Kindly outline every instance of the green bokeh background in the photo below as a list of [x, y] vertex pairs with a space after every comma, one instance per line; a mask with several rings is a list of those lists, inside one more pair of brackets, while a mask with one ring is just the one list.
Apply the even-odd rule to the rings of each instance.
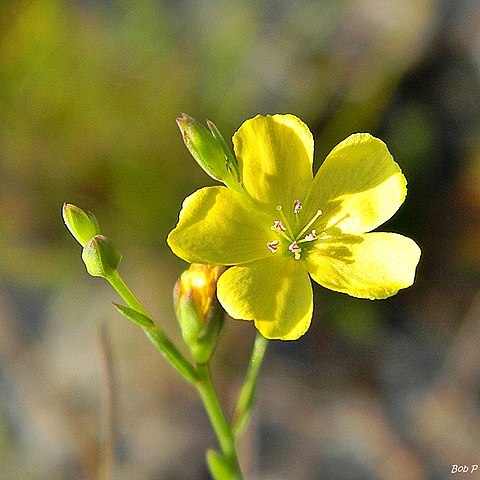
[[[480, 464], [480, 353], [480, 246], [480, 7], [477, 2], [420, 0], [172, 1], [106, 1], [16, 0], [0, 4], [0, 479], [100, 479], [105, 427], [104, 368], [99, 326], [106, 325], [116, 379], [114, 479], [208, 479], [202, 452], [215, 441], [194, 392], [170, 370], [139, 330], [112, 310], [116, 295], [100, 280], [86, 275], [78, 247], [62, 224], [60, 212], [65, 200], [95, 213], [104, 231], [123, 251], [122, 274], [176, 342], [180, 340], [171, 302], [172, 285], [186, 265], [171, 254], [164, 240], [176, 222], [182, 200], [199, 187], [212, 183], [188, 154], [174, 120], [182, 112], [215, 122], [227, 140], [246, 118], [262, 113], [292, 113], [303, 119], [315, 133], [315, 168], [334, 145], [353, 132], [368, 131], [384, 139], [409, 180], [408, 199], [397, 215], [382, 228], [414, 237], [424, 250], [415, 286], [384, 302], [361, 301], [315, 288], [315, 317], [311, 330], [298, 342], [273, 342], [264, 366], [253, 423], [240, 448], [248, 479], [389, 480], [448, 479], [453, 464]], [[255, 334], [251, 323], [228, 321], [213, 370], [225, 405], [232, 405]]]

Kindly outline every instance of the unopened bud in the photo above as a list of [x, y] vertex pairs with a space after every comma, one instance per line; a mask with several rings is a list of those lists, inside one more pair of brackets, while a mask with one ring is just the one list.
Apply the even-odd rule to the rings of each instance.
[[100, 277], [106, 278], [112, 275], [116, 270], [122, 258], [122, 255], [113, 242], [109, 239], [102, 235], [96, 235], [85, 245], [82, 254], [82, 258], [90, 275]]
[[183, 137], [184, 142], [190, 152], [197, 162], [206, 173], [215, 180], [220, 181], [231, 188], [238, 189], [239, 183], [238, 165], [234, 157], [217, 128], [211, 121], [207, 122], [209, 129], [188, 115], [182, 113], [182, 116], [176, 120]]
[[69, 204], [64, 204], [62, 210], [62, 214], [64, 222], [68, 229], [77, 241], [83, 246], [88, 242], [96, 235], [100, 233], [98, 223], [95, 217], [92, 213], [87, 213], [75, 205]]
[[210, 357], [215, 347], [224, 322], [224, 313], [220, 306], [216, 297], [216, 287], [218, 279], [225, 269], [224, 267], [198, 264], [192, 264], [188, 270], [183, 273], [175, 285], [174, 296], [175, 308], [184, 339], [189, 347], [196, 362], [205, 363]]

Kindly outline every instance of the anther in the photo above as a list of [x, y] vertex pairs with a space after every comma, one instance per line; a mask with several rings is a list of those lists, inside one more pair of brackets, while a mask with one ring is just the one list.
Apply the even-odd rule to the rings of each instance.
[[288, 248], [290, 252], [292, 252], [294, 255], [295, 260], [299, 260], [301, 257], [301, 249], [296, 241], [295, 241], [291, 243]]
[[305, 236], [305, 240], [308, 241], [312, 241], [316, 239], [317, 238], [316, 229], [313, 229], [310, 233]]
[[286, 227], [283, 225], [281, 221], [276, 220], [275, 222], [274, 220], [274, 224], [271, 228], [271, 230], [274, 230], [278, 232], [284, 232], [286, 231]]
[[294, 214], [298, 214], [301, 211], [302, 207], [302, 202], [299, 200], [295, 200], [293, 207], [293, 210]]
[[278, 248], [279, 242], [278, 240], [273, 240], [275, 241], [269, 242], [267, 244], [267, 248], [273, 253], [275, 253], [276, 252]]

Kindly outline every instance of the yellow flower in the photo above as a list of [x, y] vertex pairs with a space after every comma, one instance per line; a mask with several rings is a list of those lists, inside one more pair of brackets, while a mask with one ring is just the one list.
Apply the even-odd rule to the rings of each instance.
[[313, 298], [310, 277], [324, 287], [359, 298], [382, 299], [395, 294], [398, 290], [412, 285], [421, 250], [412, 239], [394, 233], [370, 232], [388, 220], [399, 208], [406, 196], [406, 179], [382, 141], [366, 133], [351, 135], [332, 150], [314, 177], [312, 173], [314, 139], [307, 126], [293, 115], [256, 116], [246, 121], [234, 135], [233, 142], [243, 188], [234, 190], [221, 186], [200, 189], [185, 200], [177, 226], [168, 236], [168, 243], [175, 254], [188, 262], [231, 266], [218, 280], [217, 295], [220, 302], [230, 316], [237, 319], [253, 320], [264, 337], [288, 340], [297, 339], [309, 329], [313, 308]]

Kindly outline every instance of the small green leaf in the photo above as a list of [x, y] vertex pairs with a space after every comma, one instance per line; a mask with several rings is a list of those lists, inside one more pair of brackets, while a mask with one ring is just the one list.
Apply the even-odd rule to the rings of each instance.
[[114, 303], [114, 307], [124, 316], [133, 322], [144, 328], [150, 327], [154, 325], [154, 321], [150, 318], [142, 314], [135, 310], [130, 307]]

